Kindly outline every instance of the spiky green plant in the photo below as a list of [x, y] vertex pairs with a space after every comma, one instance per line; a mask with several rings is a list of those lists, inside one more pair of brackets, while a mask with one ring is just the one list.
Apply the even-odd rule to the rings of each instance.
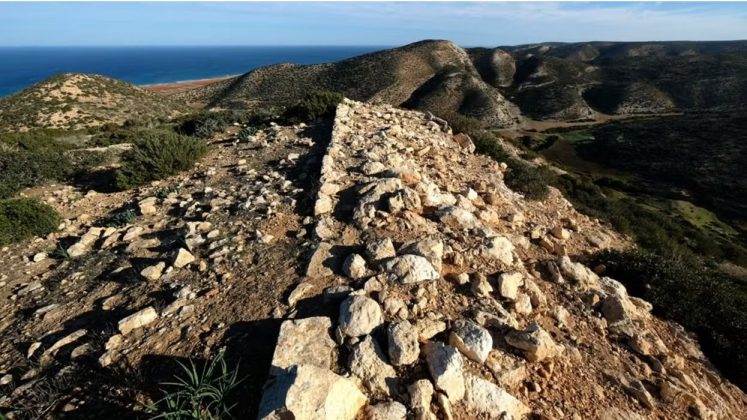
[[168, 389], [163, 391], [165, 396], [155, 403], [151, 410], [156, 415], [151, 419], [186, 420], [184, 419], [206, 420], [232, 418], [231, 412], [235, 405], [230, 403], [229, 396], [241, 381], [238, 377], [238, 369], [229, 370], [225, 358], [225, 352], [222, 350], [200, 369], [191, 359], [188, 366], [180, 362], [178, 364], [183, 371], [183, 375], [176, 375], [174, 382], [163, 383]]

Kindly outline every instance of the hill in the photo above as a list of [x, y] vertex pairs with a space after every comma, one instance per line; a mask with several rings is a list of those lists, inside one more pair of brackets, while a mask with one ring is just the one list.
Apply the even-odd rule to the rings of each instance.
[[53, 129], [79, 129], [100, 126], [106, 124], [121, 124], [128, 120], [144, 121], [171, 117], [187, 110], [186, 106], [165, 97], [146, 91], [128, 83], [98, 75], [70, 73], [64, 73], [38, 83], [16, 94], [0, 100], [0, 127], [6, 131], [25, 131], [38, 128]]
[[[723, 42], [597, 42], [564, 44], [560, 43], [468, 50], [484, 78], [520, 107], [522, 113], [536, 119], [560, 119], [567, 120], [592, 118], [595, 111], [610, 114], [643, 114], [679, 111], [692, 112], [735, 111], [747, 109], [747, 42], [741, 41]], [[494, 74], [502, 74], [500, 83], [496, 83]]]
[[184, 99], [205, 103], [214, 108], [252, 108], [271, 105], [287, 106], [292, 105], [313, 89], [335, 91], [355, 100], [385, 103], [396, 105], [404, 104], [412, 108], [428, 110], [443, 116], [457, 112], [480, 119], [496, 126], [508, 126], [514, 122], [507, 102], [498, 90], [483, 81], [467, 54], [463, 49], [448, 41], [423, 41], [402, 47], [372, 53], [334, 63], [306, 66], [287, 64], [276, 65], [257, 69], [236, 78], [230, 79], [176, 96]]

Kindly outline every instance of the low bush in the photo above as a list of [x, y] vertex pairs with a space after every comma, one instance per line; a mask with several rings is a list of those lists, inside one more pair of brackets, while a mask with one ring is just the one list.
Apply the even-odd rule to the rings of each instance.
[[30, 199], [8, 199], [6, 200], [0, 200], [0, 245], [4, 245], [24, 240], [34, 236], [45, 235], [57, 229], [60, 219], [56, 211], [51, 207], [36, 200]]
[[133, 150], [128, 153], [123, 159], [122, 167], [115, 173], [115, 187], [121, 190], [129, 189], [151, 181], [161, 179], [191, 168], [197, 160], [207, 152], [207, 145], [203, 140], [177, 134], [173, 132], [162, 130], [151, 130], [142, 136]]
[[342, 94], [336, 92], [326, 91], [318, 91], [309, 94], [301, 100], [294, 106], [290, 108], [286, 111], [286, 117], [291, 120], [304, 121], [312, 121], [318, 118], [333, 116], [337, 106], [343, 99]]
[[258, 131], [259, 130], [255, 127], [246, 127], [241, 129], [237, 135], [237, 138], [239, 142], [244, 143], [248, 142], [251, 137], [256, 135]]
[[548, 185], [552, 183], [555, 176], [549, 169], [544, 166], [537, 166], [531, 165], [520, 160], [511, 158], [506, 162], [510, 168], [505, 175], [505, 182], [507, 186], [513, 190], [521, 192], [527, 198], [531, 200], [543, 200], [547, 198], [549, 194], [549, 190]]
[[213, 135], [224, 130], [235, 123], [244, 123], [249, 119], [249, 115], [243, 112], [231, 111], [208, 112], [204, 111], [187, 116], [178, 121], [175, 130], [177, 133], [190, 136], [194, 136], [206, 139], [212, 138]]
[[606, 274], [624, 283], [631, 294], [639, 296], [651, 302], [657, 314], [672, 319], [698, 335], [702, 348], [711, 361], [728, 377], [744, 389], [747, 385], [747, 353], [742, 348], [747, 341], [747, 301], [747, 285], [744, 281], [724, 274], [698, 258], [690, 256], [686, 258], [667, 257], [643, 251], [607, 251], [594, 254], [592, 264], [605, 264]]
[[132, 209], [127, 209], [115, 212], [109, 215], [102, 220], [100, 224], [104, 226], [111, 227], [121, 227], [133, 223], [137, 218], [137, 213]]

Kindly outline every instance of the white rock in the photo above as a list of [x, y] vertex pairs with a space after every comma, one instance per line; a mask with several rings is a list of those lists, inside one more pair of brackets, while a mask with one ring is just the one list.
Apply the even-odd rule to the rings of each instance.
[[401, 283], [406, 284], [439, 279], [440, 275], [429, 261], [424, 257], [417, 255], [408, 254], [393, 258], [385, 263], [384, 267], [388, 272], [396, 277]]
[[327, 317], [313, 317], [309, 318], [284, 321], [281, 325], [270, 369], [270, 375], [276, 375], [281, 374], [283, 370], [295, 365], [301, 364], [312, 365], [320, 368], [331, 369], [335, 357], [336, 345], [330, 334], [333, 322]]
[[453, 323], [451, 332], [449, 338], [449, 344], [457, 348], [466, 356], [472, 360], [479, 363], [484, 363], [493, 347], [493, 338], [487, 330], [471, 320], [459, 319]]
[[389, 396], [396, 391], [396, 373], [393, 367], [386, 362], [383, 354], [378, 345], [371, 336], [366, 336], [363, 340], [356, 344], [351, 353], [349, 367], [351, 373], [361, 380], [366, 389], [371, 393], [378, 396]]
[[457, 349], [439, 342], [429, 342], [424, 347], [424, 351], [429, 371], [437, 389], [445, 392], [451, 401], [457, 401], [463, 399], [465, 392], [465, 383], [463, 369], [463, 359]]
[[286, 418], [301, 419], [336, 420], [354, 420], [366, 402], [366, 397], [353, 381], [340, 376], [327, 369], [323, 369], [310, 365], [296, 365], [289, 368], [287, 372], [270, 380], [264, 392], [259, 408], [258, 419], [265, 420], [278, 420]]
[[395, 401], [380, 403], [367, 407], [365, 411], [365, 418], [368, 420], [405, 420], [407, 416], [407, 408], [402, 404]]
[[129, 316], [122, 319], [118, 322], [118, 329], [122, 335], [126, 335], [135, 329], [143, 327], [155, 321], [159, 316], [153, 307], [147, 307]]
[[536, 323], [532, 323], [524, 331], [512, 331], [505, 335], [505, 341], [511, 346], [520, 349], [528, 360], [533, 361], [540, 361], [547, 358], [553, 358], [560, 354], [563, 350], [562, 346], [557, 345], [549, 334]]
[[391, 323], [388, 328], [388, 352], [391, 363], [396, 366], [408, 365], [414, 363], [418, 359], [420, 352], [418, 341], [418, 330], [409, 321], [405, 320], [400, 322]]
[[195, 257], [190, 252], [183, 248], [180, 248], [177, 253], [174, 259], [173, 266], [176, 268], [182, 268], [190, 264], [195, 261]]
[[421, 256], [425, 258], [430, 262], [434, 269], [440, 273], [444, 251], [443, 241], [436, 238], [425, 238], [407, 246], [401, 252], [405, 254], [413, 254]]
[[350, 254], [346, 259], [344, 263], [342, 268], [345, 275], [353, 279], [360, 279], [366, 277], [368, 274], [368, 270], [366, 266], [366, 261], [360, 255], [356, 254]]
[[357, 337], [370, 334], [372, 331], [383, 323], [383, 315], [380, 307], [376, 301], [365, 296], [359, 295], [353, 295], [344, 300], [340, 307], [339, 322], [340, 329], [344, 335], [351, 337]]
[[532, 411], [526, 405], [503, 389], [492, 383], [481, 378], [469, 374], [466, 379], [466, 393], [464, 402], [467, 410], [476, 415], [485, 415], [487, 418], [513, 420], [519, 420], [524, 418]]
[[374, 262], [382, 260], [389, 258], [395, 257], [396, 255], [395, 248], [390, 238], [375, 240], [367, 244], [366, 249], [366, 254], [370, 260]]
[[514, 261], [514, 247], [510, 240], [503, 236], [498, 236], [487, 239], [484, 250], [486, 255], [496, 260], [505, 266], [512, 266]]
[[156, 281], [161, 277], [166, 265], [164, 262], [160, 262], [155, 265], [147, 267], [140, 272], [141, 276], [150, 281]]
[[523, 284], [523, 275], [519, 272], [510, 272], [508, 273], [503, 273], [499, 276], [498, 283], [498, 293], [503, 297], [510, 300], [516, 300], [518, 294], [518, 290]]

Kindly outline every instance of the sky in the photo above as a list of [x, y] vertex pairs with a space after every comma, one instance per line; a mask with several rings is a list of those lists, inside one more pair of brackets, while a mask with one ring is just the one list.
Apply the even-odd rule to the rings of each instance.
[[394, 46], [425, 39], [447, 39], [463, 46], [488, 46], [513, 45], [549, 41], [577, 42], [583, 41], [722, 40], [747, 39], [747, 3], [635, 3], [423, 2], [372, 2], [178, 3], [15, 3], [0, 3], [0, 46], [120, 46], [287, 45], [353, 45]]

